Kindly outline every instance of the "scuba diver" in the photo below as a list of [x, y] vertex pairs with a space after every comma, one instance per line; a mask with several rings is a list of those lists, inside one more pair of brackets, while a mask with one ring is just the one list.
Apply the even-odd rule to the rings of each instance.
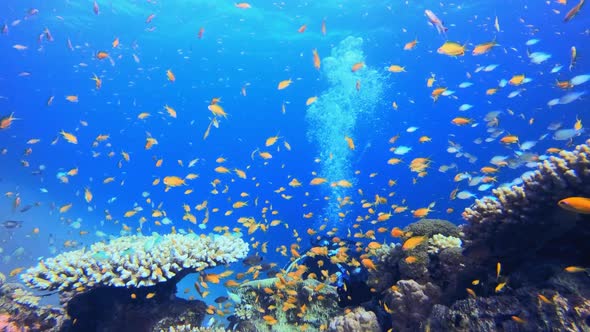
[[[371, 300], [371, 295], [370, 288], [367, 284], [368, 272], [362, 265], [357, 267], [343, 263], [336, 263], [331, 260], [343, 248], [348, 248], [346, 252], [350, 260], [354, 258], [360, 261], [360, 255], [355, 249], [354, 242], [347, 240], [334, 241], [334, 237], [324, 236], [313, 237], [311, 240], [311, 247], [327, 247], [327, 257], [323, 255], [309, 255], [309, 252], [293, 262], [286, 269], [288, 273], [297, 265], [303, 265], [308, 268], [303, 277], [304, 278], [313, 273], [318, 276], [323, 275], [322, 270], [327, 271], [328, 275], [334, 274], [338, 277], [336, 281], [330, 285], [337, 287], [337, 291], [339, 296], [339, 306], [344, 307], [354, 305], [359, 305], [367, 301]], [[318, 262], [323, 261], [323, 263]]]

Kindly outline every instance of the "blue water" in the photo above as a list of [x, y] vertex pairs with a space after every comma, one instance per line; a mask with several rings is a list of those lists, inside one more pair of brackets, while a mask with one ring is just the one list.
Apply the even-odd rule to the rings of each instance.
[[[588, 139], [585, 131], [567, 141], [553, 141], [549, 123], [562, 122], [562, 128], [573, 128], [576, 118], [590, 124], [588, 95], [567, 105], [547, 106], [548, 101], [566, 94], [554, 82], [590, 73], [589, 13], [586, 7], [571, 22], [563, 23], [564, 14], [575, 4], [517, 1], [485, 1], [453, 4], [383, 1], [251, 2], [252, 9], [237, 9], [232, 1], [98, 1], [100, 14], [94, 15], [92, 1], [1, 1], [0, 22], [7, 25], [7, 33], [0, 35], [0, 118], [15, 113], [11, 127], [0, 131], [0, 179], [0, 193], [17, 193], [23, 203], [13, 210], [15, 195], [1, 197], [0, 218], [24, 222], [21, 228], [1, 231], [2, 272], [32, 265], [40, 258], [115, 236], [136, 233], [143, 216], [142, 233], [179, 231], [212, 232], [214, 226], [240, 227], [238, 217], [251, 217], [264, 224], [280, 218], [281, 225], [245, 236], [250, 243], [269, 242], [265, 260], [282, 266], [290, 261], [275, 250], [299, 242], [302, 252], [310, 241], [306, 230], [332, 229], [339, 237], [384, 227], [402, 227], [416, 220], [411, 211], [437, 202], [429, 216], [462, 223], [461, 212], [474, 201], [448, 198], [453, 189], [468, 190], [480, 198], [491, 193], [452, 180], [457, 173], [466, 172], [477, 177], [495, 154], [513, 157], [518, 145], [505, 146], [497, 140], [475, 144], [474, 139], [490, 137], [483, 118], [487, 112], [500, 110], [498, 130], [519, 136], [520, 141], [539, 141], [530, 151], [543, 158], [548, 147], [566, 148]], [[200, 224], [205, 214], [194, 207], [207, 199], [211, 215], [204, 229], [183, 220], [183, 204], [188, 204]], [[165, 190], [164, 184], [152, 185], [154, 179], [170, 175], [183, 177], [190, 173], [200, 174], [197, 180], [187, 180], [187, 186]], [[204, 141], [203, 137], [213, 116], [207, 107], [214, 97], [228, 114]], [[452, 57], [436, 53], [446, 39], [467, 46], [466, 56]], [[533, 80], [518, 87], [508, 85], [489, 97], [484, 91], [520, 73]], [[416, 157], [426, 157], [432, 160], [426, 176], [417, 179], [407, 166]], [[516, 168], [502, 167], [497, 174], [497, 185], [511, 181], [530, 168], [523, 166]], [[439, 35], [423, 13], [430, 8], [449, 29], [446, 35]], [[388, 198], [387, 203], [373, 207], [376, 213], [359, 223], [354, 220], [369, 215], [361, 201], [375, 202], [375, 195]], [[378, 212], [391, 213], [393, 204], [409, 207], [384, 223], [373, 224]], [[157, 226], [150, 213], [160, 204], [173, 224]], [[218, 165], [246, 170], [248, 179], [213, 172]], [[450, 140], [478, 159], [473, 162], [446, 151]], [[472, 56], [474, 45], [495, 40], [499, 43], [486, 55]], [[430, 96], [433, 88], [443, 86], [456, 92], [435, 102]], [[547, 52], [552, 58], [540, 64], [532, 64], [526, 52]], [[458, 115], [473, 119], [477, 126], [456, 127], [449, 122]], [[78, 145], [70, 144], [62, 138], [52, 145], [61, 130], [77, 135]], [[75, 168], [80, 172], [65, 185], [55, 175]], [[407, 155], [395, 156], [389, 149], [400, 145], [413, 147]], [[323, 62], [319, 72], [313, 65], [312, 50], [316, 48]], [[271, 152], [273, 159], [250, 158], [255, 150]], [[329, 187], [331, 181], [350, 180], [352, 188]], [[147, 133], [159, 141], [151, 150], [144, 150]], [[571, 46], [577, 47], [578, 61], [569, 71]], [[385, 69], [394, 63], [405, 67], [406, 72], [392, 74]], [[338, 209], [337, 197], [349, 196], [353, 204]], [[312, 172], [330, 182], [311, 187]], [[122, 216], [137, 205], [144, 209], [129, 219]], [[363, 61], [366, 67], [354, 73], [349, 70], [356, 61]], [[492, 72], [475, 72], [477, 67], [498, 64]], [[405, 52], [402, 46], [417, 38], [417, 48]], [[284, 90], [277, 90], [278, 82], [289, 79], [294, 82]], [[177, 110], [177, 119], [166, 115], [164, 104]], [[393, 241], [387, 232], [376, 234], [376, 241]], [[109, 139], [92, 147], [98, 134], [109, 134]], [[279, 135], [276, 145], [264, 147], [266, 138]], [[84, 188], [89, 188], [94, 196], [89, 204], [84, 199]], [[231, 209], [234, 201], [248, 201], [248, 207]], [[288, 185], [294, 176], [304, 185], [295, 189]], [[41, 205], [21, 214], [21, 207], [37, 202]], [[211, 193], [213, 179], [220, 179], [217, 195]], [[92, 74], [102, 78], [102, 87], [97, 91]], [[438, 167], [455, 163], [457, 167], [443, 173]], [[425, 83], [433, 73], [437, 81], [431, 89]], [[59, 207], [73, 202], [71, 210], [59, 214]], [[576, 87], [571, 91], [588, 91], [590, 82]], [[344, 136], [352, 137], [356, 150], [350, 150]], [[47, 27], [54, 41], [39, 37]], [[109, 59], [96, 59], [98, 51], [109, 52]], [[404, 161], [394, 166], [386, 164], [394, 156]], [[78, 95], [79, 103], [67, 102], [66, 95]], [[468, 112], [457, 111], [461, 104], [474, 105]], [[305, 101], [315, 95], [319, 100], [307, 108]], [[430, 143], [417, 143], [423, 134], [432, 138]], [[176, 76], [175, 83], [166, 79], [169, 68]], [[463, 90], [457, 86], [467, 80], [474, 85]], [[508, 98], [509, 93], [522, 88], [520, 96]], [[145, 120], [136, 118], [143, 111], [152, 115]], [[524, 44], [535, 37], [539, 43], [528, 47]], [[123, 161], [121, 152], [130, 153], [130, 162]], [[388, 140], [399, 133], [398, 142], [389, 145]], [[110, 46], [116, 37], [121, 41], [117, 49]], [[499, 17], [500, 32], [495, 30], [494, 18]], [[564, 67], [557, 73], [549, 73], [558, 64]], [[214, 160], [221, 156], [228, 160], [221, 165]], [[344, 82], [334, 83], [329, 77], [341, 77]], [[36, 144], [26, 144], [33, 137], [42, 140]], [[110, 184], [101, 183], [109, 176], [116, 179]], [[326, 22], [326, 35], [321, 34], [322, 20]], [[405, 130], [413, 125], [419, 128], [411, 134]], [[151, 23], [145, 23], [149, 14], [156, 14]], [[199, 159], [194, 167], [188, 168], [189, 161]], [[14, 49], [15, 44], [27, 46], [25, 50]], [[164, 159], [161, 167], [154, 166], [157, 159]], [[386, 183], [391, 179], [398, 183], [390, 188]], [[28, 17], [31, 7], [40, 12]], [[105, 220], [107, 209], [113, 220]], [[146, 203], [145, 191], [153, 203]], [[65, 241], [77, 242], [66, 248]], [[305, 23], [304, 33], [296, 31]], [[23, 156], [29, 146], [33, 153]], [[42, 166], [41, 174], [31, 174]]]

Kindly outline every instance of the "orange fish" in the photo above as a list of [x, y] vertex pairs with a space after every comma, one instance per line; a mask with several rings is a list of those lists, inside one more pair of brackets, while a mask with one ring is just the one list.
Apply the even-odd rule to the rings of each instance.
[[73, 103], [77, 103], [79, 100], [77, 95], [68, 95], [67, 97], [66, 95], [66, 100]]
[[298, 30], [299, 33], [301, 33], [305, 32], [306, 28], [306, 26], [304, 23]]
[[411, 50], [415, 48], [418, 42], [418, 40], [416, 39], [414, 40], [409, 42], [405, 44], [403, 49], [407, 51]]
[[405, 234], [404, 233], [400, 228], [396, 227], [394, 227], [391, 231], [391, 236], [394, 237], [401, 237]]
[[313, 59], [314, 67], [319, 70], [321, 65], [321, 61], [317, 51], [318, 50], [314, 49], [312, 51], [313, 55]]
[[292, 80], [290, 79], [286, 80], [284, 80], [280, 82], [279, 83], [277, 88], [279, 89], [277, 90], [282, 90], [288, 87], [292, 82]]
[[504, 144], [515, 144], [519, 142], [518, 136], [512, 135], [506, 135], [500, 139], [500, 142]]
[[[102, 80], [95, 74], [92, 75], [94, 76], [90, 79], [95, 81], [95, 86], [97, 90], [101, 88], [102, 86]], [[76, 98], [77, 100], [77, 97]]]
[[251, 8], [251, 5], [249, 3], [243, 2], [239, 2], [241, 3], [237, 3], [236, 2], [235, 7], [242, 9], [246, 9]]
[[79, 143], [78, 142], [77, 137], [74, 135], [70, 133], [66, 132], [62, 130], [60, 133], [64, 139], [70, 143], [75, 144]]
[[473, 120], [468, 118], [462, 117], [457, 117], [453, 119], [452, 119], [451, 123], [452, 123], [458, 126], [461, 126], [469, 124], [473, 122]]
[[166, 73], [168, 80], [172, 82], [175, 82], [176, 79], [174, 74], [169, 68]]
[[99, 51], [96, 55], [96, 58], [100, 60], [102, 60], [109, 57], [109, 54], [107, 52], [103, 51]]
[[590, 198], [582, 197], [570, 197], [563, 199], [558, 202], [558, 206], [566, 210], [574, 212], [581, 214], [590, 214]]
[[17, 119], [13, 117], [14, 113], [12, 113], [8, 116], [7, 116], [0, 118], [0, 129], [6, 129], [10, 127], [12, 123], [13, 120], [15, 120]]
[[414, 249], [415, 248], [422, 243], [427, 240], [427, 236], [414, 236], [405, 241], [403, 245], [402, 244], [402, 249], [405, 251]]
[[365, 66], [364, 62], [357, 62], [359, 63], [355, 63], [351, 68], [351, 71], [354, 72], [355, 72], [361, 69]]
[[568, 12], [564, 18], [564, 22], [567, 22], [574, 18], [578, 13], [585, 2], [585, 0], [580, 0], [580, 2], [569, 11]]
[[496, 44], [495, 40], [493, 41], [484, 43], [476, 45], [472, 52], [472, 55], [476, 56], [478, 55], [482, 55], [489, 52]]

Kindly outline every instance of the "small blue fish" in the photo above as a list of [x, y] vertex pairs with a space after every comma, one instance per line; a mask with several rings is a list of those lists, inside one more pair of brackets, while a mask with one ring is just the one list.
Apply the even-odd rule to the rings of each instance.
[[483, 69], [484, 72], [488, 72], [492, 71], [498, 67], [500, 65], [496, 64], [492, 64], [487, 66]]
[[585, 93], [586, 95], [586, 91], [582, 91], [580, 92], [571, 92], [565, 95], [559, 99], [559, 104], [568, 104], [578, 99], [584, 95]]
[[492, 186], [493, 188], [493, 184], [488, 183], [486, 184], [482, 184], [478, 187], [478, 191], [485, 191], [491, 188]]
[[574, 77], [570, 80], [570, 84], [574, 86], [580, 85], [590, 80], [590, 74], [585, 74], [583, 75], [578, 75]]
[[473, 85], [473, 83], [469, 82], [461, 82], [463, 83], [459, 84], [459, 88], [467, 88]]
[[473, 106], [474, 105], [467, 104], [463, 104], [459, 107], [459, 111], [466, 111], [472, 108]]
[[529, 55], [529, 59], [530, 57], [532, 63], [539, 64], [540, 64], [546, 61], [550, 58], [552, 57], [552, 55], [544, 52], [534, 52], [530, 54]]
[[522, 91], [523, 90], [518, 90], [511, 92], [508, 96], [508, 98], [513, 98], [520, 95]]
[[394, 149], [394, 154], [399, 155], [403, 155], [407, 153], [412, 150], [412, 148], [407, 146], [398, 146], [400, 147], [396, 147], [395, 151]]
[[560, 71], [563, 67], [564, 66], [558, 65], [557, 65], [553, 68], [552, 68], [550, 73], [556, 73]]
[[536, 44], [541, 40], [537, 39], [531, 39], [527, 41], [526, 44], [527, 46], [531, 46]]

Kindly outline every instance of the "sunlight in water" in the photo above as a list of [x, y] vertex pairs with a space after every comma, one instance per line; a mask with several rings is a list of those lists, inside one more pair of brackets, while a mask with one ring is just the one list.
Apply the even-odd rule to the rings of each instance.
[[[363, 38], [348, 37], [332, 50], [331, 56], [322, 59], [322, 78], [327, 80], [329, 86], [319, 97], [317, 101], [308, 108], [306, 116], [308, 124], [308, 139], [317, 146], [321, 160], [321, 167], [319, 176], [326, 178], [330, 183], [342, 180], [347, 180], [354, 184], [355, 180], [351, 163], [352, 151], [346, 142], [345, 137], [355, 138], [355, 131], [358, 121], [371, 121], [383, 92], [383, 79], [375, 69], [365, 66], [355, 71], [351, 68], [356, 64], [365, 62], [365, 57], [362, 50]], [[318, 223], [328, 222], [328, 227], [338, 227], [340, 209], [338, 199], [346, 196], [351, 189], [338, 186], [326, 186], [330, 199], [328, 205], [324, 210], [324, 215], [318, 219]]]

